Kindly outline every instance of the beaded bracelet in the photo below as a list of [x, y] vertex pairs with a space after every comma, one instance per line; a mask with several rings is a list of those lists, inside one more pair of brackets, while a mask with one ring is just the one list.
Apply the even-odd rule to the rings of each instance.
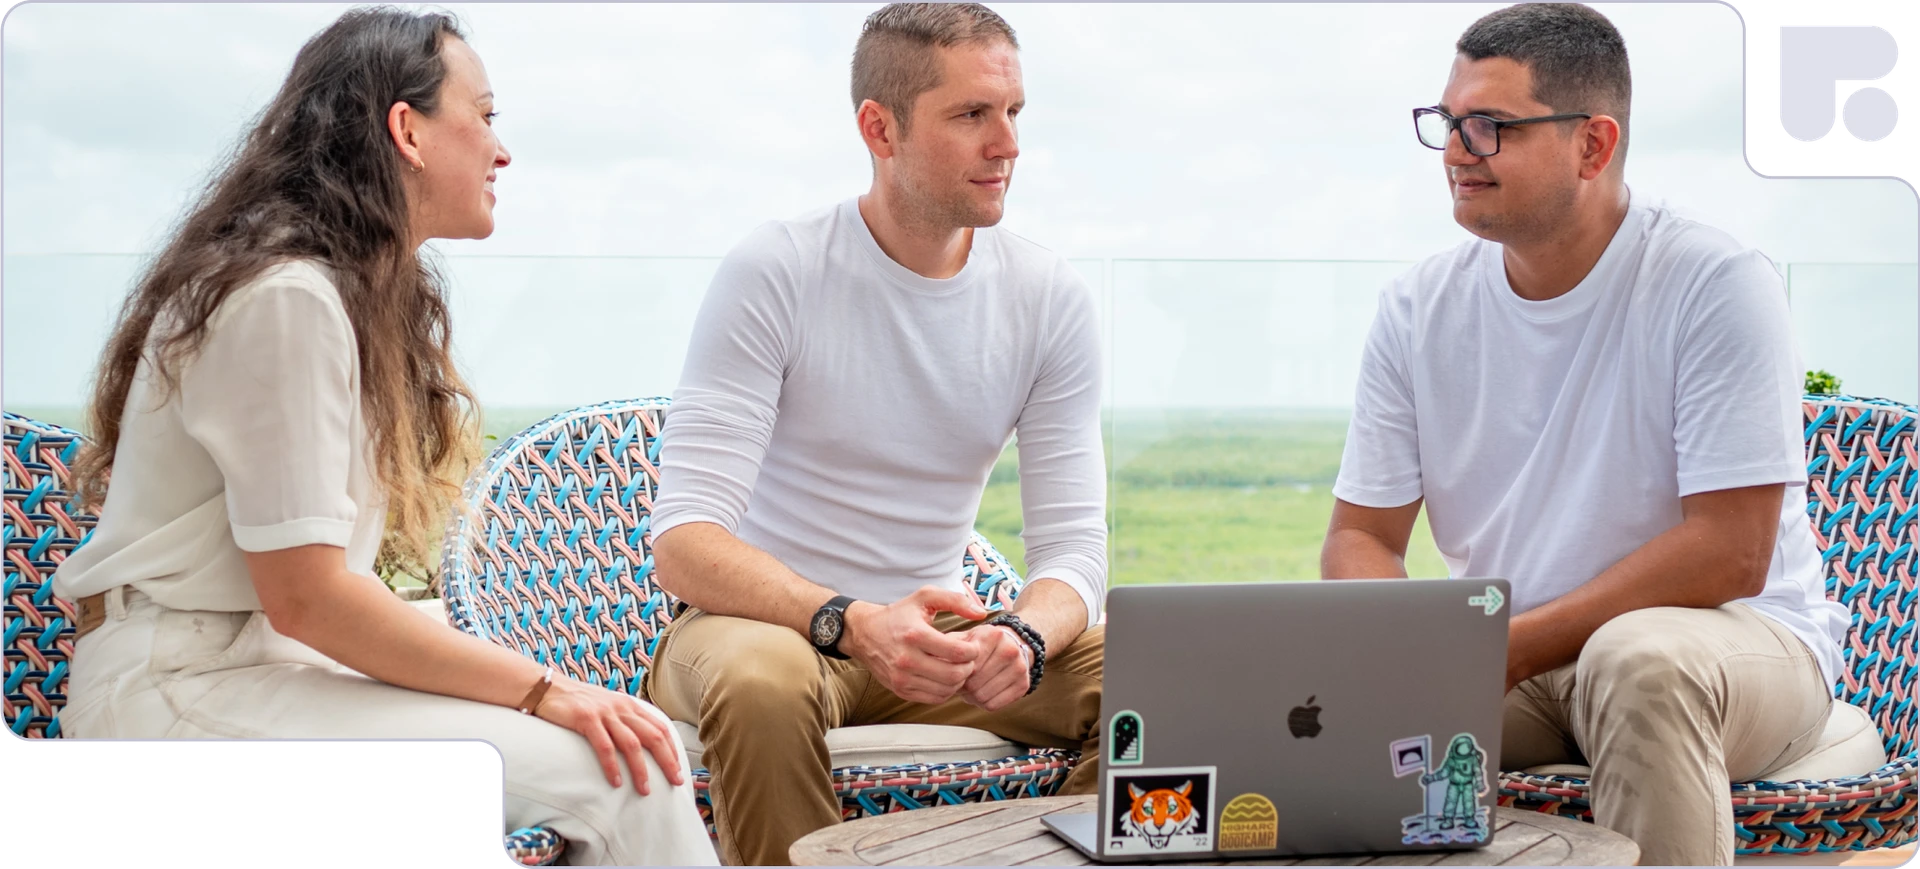
[[1031, 694], [1039, 685], [1043, 675], [1046, 656], [1045, 643], [1039, 634], [1026, 623], [1011, 613], [1002, 613], [988, 620], [986, 624], [1003, 626], [1013, 631], [1033, 651], [1033, 660], [1029, 669], [1029, 686], [1026, 693]]

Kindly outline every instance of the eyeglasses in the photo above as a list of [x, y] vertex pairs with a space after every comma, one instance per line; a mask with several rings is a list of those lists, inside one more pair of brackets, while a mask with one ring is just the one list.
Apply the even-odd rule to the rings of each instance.
[[1413, 109], [1413, 115], [1417, 136], [1424, 146], [1437, 150], [1445, 150], [1453, 130], [1459, 130], [1464, 148], [1472, 155], [1482, 157], [1494, 156], [1500, 149], [1500, 129], [1507, 127], [1544, 122], [1592, 118], [1588, 113], [1570, 113], [1506, 120], [1478, 114], [1454, 117], [1435, 107]]

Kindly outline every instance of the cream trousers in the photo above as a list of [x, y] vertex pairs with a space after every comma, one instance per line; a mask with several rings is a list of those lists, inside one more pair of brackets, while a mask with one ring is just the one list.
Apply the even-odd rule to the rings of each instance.
[[475, 738], [495, 744], [504, 758], [506, 828], [546, 825], [568, 839], [565, 861], [582, 865], [717, 865], [717, 858], [695, 807], [693, 783], [671, 788], [649, 757], [646, 768], [653, 792], [644, 798], [630, 786], [609, 786], [592, 749], [579, 734], [508, 708], [401, 688], [367, 678], [274, 631], [263, 612], [230, 613], [169, 610], [128, 588], [121, 603], [109, 592], [106, 623], [77, 643], [62, 726], [70, 737], [85, 738]]
[[1596, 824], [1626, 835], [1640, 845], [1642, 865], [1730, 865], [1735, 841], [1729, 781], [1743, 781], [1805, 755], [1816, 745], [1832, 706], [1831, 691], [1808, 647], [1782, 626], [1740, 603], [1710, 609], [1659, 607], [1627, 613], [1607, 623], [1591, 637], [1575, 663], [1520, 683], [1505, 699], [1501, 768], [1516, 769], [1555, 763], [1586, 763], [1594, 769], [1589, 792]]

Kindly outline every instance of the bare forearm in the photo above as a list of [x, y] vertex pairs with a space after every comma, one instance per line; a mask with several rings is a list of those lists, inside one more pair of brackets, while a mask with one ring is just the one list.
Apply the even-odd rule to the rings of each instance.
[[1016, 600], [1012, 612], [1041, 635], [1047, 649], [1054, 653], [1064, 649], [1078, 638], [1085, 630], [1088, 616], [1086, 606], [1079, 592], [1066, 582], [1043, 577], [1028, 584]]
[[654, 540], [654, 551], [659, 581], [668, 592], [702, 611], [783, 625], [805, 635], [814, 613], [837, 593], [803, 578], [771, 555], [742, 541], [717, 524], [698, 522], [674, 527]]
[[543, 673], [544, 667], [507, 649], [469, 635], [434, 620], [397, 598], [377, 580], [341, 569], [304, 576], [300, 592], [287, 598], [275, 628], [343, 665], [369, 677], [401, 687], [505, 706], [519, 702]]
[[1344, 528], [1331, 531], [1323, 545], [1321, 560], [1321, 572], [1324, 579], [1375, 579], [1406, 578], [1404, 551], [1396, 551], [1385, 541], [1367, 531], [1355, 528]]

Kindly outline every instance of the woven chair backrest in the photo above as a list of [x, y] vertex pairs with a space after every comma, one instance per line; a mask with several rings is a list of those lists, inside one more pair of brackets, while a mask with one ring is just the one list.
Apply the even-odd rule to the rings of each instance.
[[1845, 672], [1835, 687], [1835, 695], [1866, 710], [1879, 727], [1891, 758], [1914, 755], [1916, 722], [1920, 715], [1913, 702], [1917, 665], [1916, 568], [1920, 566], [1920, 499], [1916, 499], [1920, 460], [1915, 448], [1916, 408], [1889, 401], [1856, 399], [1843, 396], [1809, 396], [1803, 405], [1808, 466], [1809, 517], [1823, 558], [1827, 596], [1849, 607], [1853, 621], [1844, 645]]
[[6, 726], [16, 735], [29, 738], [54, 738], [61, 735], [57, 714], [63, 709], [76, 615], [72, 603], [53, 596], [51, 580], [56, 567], [73, 551], [89, 539], [97, 519], [73, 502], [69, 469], [84, 441], [79, 433], [9, 413], [4, 414], [5, 509], [4, 532], [5, 667], [4, 682]]
[[[567, 411], [529, 427], [500, 445], [469, 480], [463, 499], [466, 507], [453, 521], [442, 560], [441, 587], [453, 624], [583, 680], [630, 693], [638, 692], [658, 638], [673, 618], [677, 602], [655, 582], [649, 517], [659, 484], [660, 435], [669, 403], [665, 397], [608, 402]], [[994, 608], [1011, 603], [1022, 583], [994, 549], [976, 534], [961, 565], [968, 583]]]

